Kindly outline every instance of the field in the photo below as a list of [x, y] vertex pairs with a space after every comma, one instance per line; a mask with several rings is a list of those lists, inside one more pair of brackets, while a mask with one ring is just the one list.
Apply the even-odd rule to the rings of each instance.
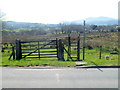
[[[0, 63], [4, 66], [37, 66], [41, 65], [44, 66], [48, 65], [57, 66], [75, 66], [75, 62], [79, 62], [77, 61], [70, 61], [72, 60], [68, 61], [60, 61], [54, 60], [54, 57], [53, 60], [45, 59], [47, 60], [32, 59], [26, 58], [28, 59], [16, 60], [8, 60], [9, 56], [10, 55], [6, 53], [5, 55], [5, 52], [2, 56], [2, 60], [1, 62], [3, 63]], [[85, 56], [85, 60], [81, 61], [81, 62], [85, 62], [89, 63], [86, 65], [118, 65], [118, 55], [114, 54], [109, 54], [109, 52], [106, 52], [102, 53], [102, 59], [99, 59], [99, 52], [97, 50], [99, 49], [88, 50], [87, 48]], [[105, 57], [107, 55], [109, 55], [110, 58], [108, 59], [110, 60], [106, 60]], [[82, 58], [82, 53], [81, 55], [81, 60]], [[65, 58], [67, 58], [66, 56]]]
[[[117, 44], [118, 43], [117, 39], [118, 37], [116, 32], [114, 33], [91, 33], [87, 34], [87, 37], [90, 37], [86, 39], [85, 55], [85, 59], [83, 61], [83, 53], [82, 44], [82, 40], [81, 40], [80, 59], [82, 61], [77, 61], [77, 59], [75, 58], [73, 60], [69, 59], [69, 62], [67, 59], [68, 55], [64, 50], [64, 57], [65, 61], [58, 61], [57, 58], [52, 58], [38, 59], [34, 58], [30, 59], [31, 58], [26, 58], [19, 60], [8, 60], [9, 57], [12, 51], [10, 49], [6, 49], [4, 50], [6, 51], [2, 52], [2, 60], [0, 61], [1, 63], [0, 65], [3, 66], [14, 66], [12, 67], [21, 66], [48, 66], [46, 65], [55, 66], [64, 66], [71, 67], [75, 66], [75, 62], [87, 62], [86, 66], [87, 65], [118, 65], [118, 54], [119, 52]], [[100, 57], [100, 50], [99, 46], [102, 46], [101, 53], [101, 60]], [[72, 50], [72, 48], [74, 48], [75, 47], [71, 47], [71, 50], [73, 54], [74, 52], [75, 54], [76, 50]], [[72, 55], [72, 57], [77, 57], [76, 56], [76, 55]], [[8, 47], [11, 47], [9, 44]], [[83, 37], [82, 34], [81, 37]], [[66, 49], [68, 48], [66, 47], [65, 47]], [[108, 56], [108, 58], [105, 57]], [[52, 50], [54, 49], [49, 49]], [[44, 52], [44, 49], [43, 50]]]

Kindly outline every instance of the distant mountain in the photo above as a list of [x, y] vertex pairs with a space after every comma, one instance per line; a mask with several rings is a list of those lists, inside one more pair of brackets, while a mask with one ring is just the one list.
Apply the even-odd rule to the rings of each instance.
[[36, 23], [22, 22], [8, 21], [3, 21], [3, 27], [1, 28], [6, 29], [18, 29], [31, 28], [43, 28], [52, 27], [56, 27], [56, 24], [48, 24]]
[[[100, 25], [114, 25], [118, 24], [118, 20], [113, 18], [108, 17], [104, 17], [102, 16], [100, 17], [93, 17], [87, 18], [85, 19], [87, 24], [91, 24]], [[83, 24], [83, 20], [77, 20], [75, 21], [70, 22], [72, 23], [79, 24]]]
[[[56, 27], [59, 25], [57, 24], [49, 24], [37, 23], [23, 22], [8, 21], [3, 21], [3, 27], [1, 28], [6, 29], [11, 29], [9, 30], [16, 29], [22, 29], [26, 28], [29, 29], [33, 29], [37, 28], [39, 28], [37, 29], [42, 28]], [[86, 20], [86, 24], [88, 24], [93, 25], [91, 24], [98, 25], [117, 25], [118, 24], [118, 20], [116, 19], [115, 19], [108, 17], [92, 17], [84, 19]], [[63, 22], [66, 24], [82, 24], [83, 26], [83, 20], [76, 20], [74, 21], [69, 21]]]

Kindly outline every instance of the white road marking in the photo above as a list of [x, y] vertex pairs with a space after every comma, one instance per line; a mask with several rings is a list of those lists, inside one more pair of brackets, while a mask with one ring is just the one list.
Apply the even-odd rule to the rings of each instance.
[[59, 74], [56, 74], [57, 83], [58, 82], [60, 82]]

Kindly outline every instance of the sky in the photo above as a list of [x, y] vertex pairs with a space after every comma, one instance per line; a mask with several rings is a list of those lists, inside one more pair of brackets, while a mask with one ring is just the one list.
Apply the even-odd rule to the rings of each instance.
[[91, 17], [98, 17], [102, 16], [116, 18], [117, 20], [118, 16], [118, 4], [119, 0], [0, 0], [0, 7], [1, 11], [5, 13], [6, 14], [5, 19], [5, 20], [10, 21], [27, 22], [45, 23], [49, 23], [54, 24], [66, 21], [71, 21], [85, 19]]

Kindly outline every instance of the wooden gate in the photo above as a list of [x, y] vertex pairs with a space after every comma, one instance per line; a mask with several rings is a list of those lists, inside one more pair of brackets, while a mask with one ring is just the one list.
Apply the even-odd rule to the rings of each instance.
[[16, 43], [16, 59], [27, 58], [40, 58], [38, 59], [45, 58], [50, 58], [57, 59], [58, 55], [57, 57], [57, 44], [56, 40], [47, 40], [33, 41], [23, 41], [17, 40]]
[[75, 61], [75, 60], [79, 61], [80, 59], [80, 35], [74, 35], [78, 37], [75, 37], [69, 34], [67, 38], [68, 39], [62, 39], [50, 40], [46, 40], [30, 41], [24, 41], [16, 40], [16, 59], [19, 60], [23, 58], [33, 58], [46, 59], [50, 60], [48, 59], [57, 60], [55, 59], [60, 60], [64, 61], [67, 60], [69, 61], [70, 60]]
[[79, 61], [80, 59], [80, 34], [74, 34], [76, 35], [72, 34], [68, 34], [68, 38], [66, 48], [65, 49], [67, 50], [65, 50], [67, 53], [67, 58], [68, 62], [70, 59], [74, 61], [77, 61], [75, 60]]

